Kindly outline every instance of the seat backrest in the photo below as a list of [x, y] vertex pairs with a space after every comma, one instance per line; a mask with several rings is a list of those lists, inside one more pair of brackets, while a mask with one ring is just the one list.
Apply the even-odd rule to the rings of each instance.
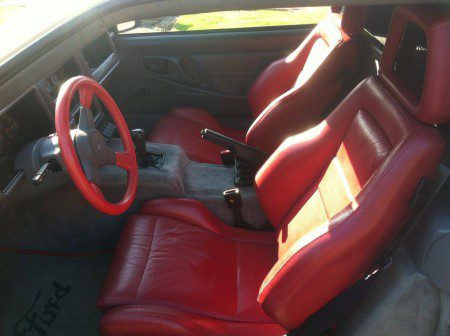
[[270, 64], [255, 81], [248, 93], [248, 101], [255, 120], [247, 132], [246, 142], [253, 146], [270, 153], [288, 136], [304, 130], [319, 122], [329, 105], [335, 101], [342, 89], [356, 75], [358, 67], [359, 45], [354, 38], [363, 31], [364, 7], [347, 7], [343, 14], [330, 13], [324, 21], [320, 22], [296, 50], [287, 57]]
[[[400, 7], [395, 11], [382, 62], [380, 76], [366, 79], [353, 90], [326, 120], [310, 130], [288, 138], [271, 156], [258, 172], [255, 180], [256, 190], [262, 206], [271, 222], [278, 231], [278, 259], [261, 286], [258, 299], [265, 312], [287, 330], [292, 330], [300, 326], [307, 318], [361, 278], [411, 215], [408, 202], [423, 177], [432, 177], [444, 153], [445, 142], [433, 123], [450, 121], [450, 105], [441, 92], [450, 92], [449, 57], [442, 59], [442, 55], [450, 55], [450, 19], [441, 17], [434, 7]], [[426, 71], [423, 87], [419, 92], [405, 77], [420, 78], [420, 71]], [[416, 73], [405, 75], [399, 63], [402, 57], [415, 61], [414, 66], [405, 67]], [[435, 72], [444, 75], [444, 80], [433, 81]], [[408, 41], [406, 37], [412, 26], [415, 32]], [[421, 31], [426, 35], [424, 44], [420, 36]], [[425, 48], [426, 70], [422, 53]], [[412, 44], [405, 49], [403, 43]], [[432, 92], [437, 92], [434, 101]]]

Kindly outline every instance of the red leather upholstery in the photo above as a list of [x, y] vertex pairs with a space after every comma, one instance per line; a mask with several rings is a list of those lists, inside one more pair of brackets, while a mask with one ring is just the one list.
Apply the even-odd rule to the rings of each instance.
[[[427, 7], [414, 6], [398, 8], [393, 17], [391, 30], [386, 46], [392, 46], [402, 33], [407, 22], [416, 22], [427, 34], [428, 56], [423, 97], [417, 97], [394, 75], [393, 68], [396, 53], [387, 48], [379, 78], [370, 78], [357, 87], [326, 120], [311, 130], [289, 138], [277, 149], [256, 175], [256, 187], [261, 204], [272, 224], [278, 228], [278, 260], [262, 284], [258, 299], [266, 313], [288, 330], [302, 324], [305, 319], [360, 278], [377, 256], [407, 220], [411, 213], [407, 206], [409, 199], [423, 176], [431, 177], [444, 153], [445, 143], [437, 130], [423, 124], [414, 118], [426, 123], [447, 122], [450, 117], [450, 108], [440, 104], [448, 100], [442, 96], [443, 88], [449, 92], [450, 78], [447, 74], [449, 60], [443, 61], [443, 51], [449, 56], [448, 39], [450, 18], [443, 19], [441, 15]], [[430, 74], [441, 73], [445, 77], [430, 84]], [[270, 197], [280, 190], [276, 202]], [[412, 96], [420, 105], [410, 104]], [[296, 171], [294, 180], [288, 172]], [[447, 27], [445, 35], [441, 27]], [[447, 41], [438, 43], [443, 37]], [[297, 304], [302, 297], [302, 305]]]
[[253, 146], [269, 153], [273, 152], [284, 139], [291, 135], [311, 127], [321, 121], [326, 110], [337, 97], [349, 79], [343, 79], [347, 74], [349, 78], [353, 77], [351, 70], [357, 68], [359, 52], [359, 45], [350, 38], [351, 34], [356, 35], [362, 31], [364, 14], [364, 7], [347, 7], [342, 20], [349, 31], [348, 35], [341, 27], [341, 15], [331, 14], [327, 19], [320, 23], [297, 49], [287, 57], [270, 64], [255, 81], [248, 93], [248, 102], [255, 120], [247, 132], [232, 130], [221, 125], [213, 116], [202, 110], [189, 108], [177, 108], [159, 121], [149, 137], [149, 141], [155, 142], [176, 144], [185, 149], [192, 160], [213, 163], [220, 163], [220, 148], [214, 145], [208, 144], [200, 136], [200, 129], [210, 128], [240, 141], [244, 141]]
[[148, 140], [157, 143], [165, 143], [181, 145], [190, 159], [197, 162], [214, 163], [221, 164], [220, 152], [223, 148], [208, 141], [204, 141], [200, 135], [201, 130], [208, 128], [232, 138], [243, 143], [245, 136], [245, 132], [228, 128], [222, 125], [212, 116], [202, 109], [185, 107], [180, 107], [170, 111], [168, 115], [162, 118], [151, 134]]
[[[220, 331], [235, 330], [246, 323], [249, 335], [251, 329], [260, 330], [263, 335], [283, 335], [283, 329], [275, 324], [262, 310], [256, 299], [261, 282], [276, 260], [276, 245], [274, 233], [264, 232], [252, 232], [230, 227], [224, 224], [199, 202], [187, 199], [153, 200], [143, 205], [140, 215], [132, 216], [124, 230], [113, 260], [110, 271], [98, 301], [98, 307], [103, 311], [118, 306], [135, 306], [130, 311], [140, 311], [134, 318], [149, 321], [145, 316], [153, 316], [149, 320], [162, 325], [152, 327], [159, 332], [151, 335], [163, 335], [174, 334], [184, 326], [183, 316], [192, 319], [188, 324], [206, 332], [210, 329]], [[128, 319], [130, 308], [113, 310], [109, 319]], [[110, 335], [109, 328], [109, 323], [104, 322], [105, 333]], [[212, 324], [217, 320], [223, 321], [218, 324]], [[158, 311], [157, 315], [151, 312]]]
[[[320, 122], [327, 108], [336, 98], [342, 88], [342, 82], [337, 80], [343, 70], [349, 72], [357, 61], [358, 50], [357, 44], [344, 33], [335, 22], [336, 16], [331, 16], [328, 20], [321, 22], [299, 48], [286, 59], [273, 63], [266, 70], [256, 81], [249, 92], [249, 102], [256, 118], [246, 134], [246, 143], [269, 153], [273, 152], [287, 137], [305, 130]], [[295, 69], [302, 69], [299, 75]], [[285, 84], [283, 88], [279, 88], [281, 83]], [[273, 92], [271, 96], [269, 91]]]
[[[289, 138], [274, 152], [257, 173], [255, 184], [257, 195], [266, 214], [275, 229], [275, 233], [250, 232], [226, 226], [198, 202], [191, 200], [162, 200], [145, 203], [139, 215], [133, 216], [124, 231], [99, 301], [100, 308], [108, 311], [102, 322], [102, 330], [106, 335], [186, 334], [213, 335], [282, 334], [284, 330], [295, 330], [309, 317], [361, 278], [412, 214], [407, 203], [423, 177], [432, 177], [444, 153], [445, 143], [438, 130], [415, 119], [415, 109], [399, 104], [396, 91], [388, 89], [383, 75], [376, 78], [368, 78], [355, 88], [328, 118], [312, 129]], [[426, 108], [420, 110], [420, 120], [432, 120], [438, 111]], [[419, 17], [429, 15], [424, 11], [413, 13]], [[407, 8], [395, 13], [411, 12], [416, 9]], [[440, 114], [443, 121], [450, 117]], [[433, 44], [433, 48], [440, 48], [441, 44]], [[450, 81], [447, 76], [444, 86]]]
[[366, 19], [366, 7], [362, 6], [345, 6], [345, 15], [343, 15], [341, 23], [341, 28], [348, 36], [352, 36], [360, 34], [362, 27], [364, 27]]
[[294, 88], [298, 88], [306, 83], [324, 61], [333, 49], [344, 40], [348, 40], [348, 36], [341, 31], [337, 22], [339, 17], [337, 14], [330, 17], [319, 23], [297, 49], [286, 58], [276, 61], [268, 66], [262, 74], [258, 77], [248, 93], [248, 101], [254, 116], [256, 118], [273, 102], [282, 95]]
[[259, 171], [256, 177], [256, 189], [262, 206], [278, 233], [278, 260], [262, 284], [258, 299], [265, 311], [286, 329], [297, 328], [308, 317], [360, 278], [367, 270], [390, 240], [397, 233], [409, 216], [408, 201], [423, 176], [432, 176], [444, 152], [444, 141], [435, 130], [414, 120], [379, 83], [376, 79], [371, 78], [360, 84], [324, 122], [310, 130], [288, 139], [277, 149]]
[[[432, 124], [446, 123], [450, 121], [450, 66], [448, 60], [450, 53], [450, 23], [449, 16], [439, 7], [421, 6], [397, 7], [395, 14], [396, 20], [392, 20], [388, 39], [383, 54], [381, 65], [382, 77], [384, 84], [400, 102], [406, 106], [415, 116], [419, 120], [425, 123]], [[417, 97], [411, 90], [394, 72], [394, 66], [397, 53], [405, 27], [408, 22], [418, 25], [426, 34], [428, 47], [426, 71], [422, 97]]]
[[286, 333], [277, 324], [261, 322], [233, 321], [216, 319], [163, 305], [155, 305], [150, 306], [146, 305], [139, 305], [118, 307], [110, 310], [104, 315], [101, 321], [100, 328], [103, 335], [114, 336], [176, 336], [190, 335], [202, 336], [221, 335], [264, 336], [283, 335]]

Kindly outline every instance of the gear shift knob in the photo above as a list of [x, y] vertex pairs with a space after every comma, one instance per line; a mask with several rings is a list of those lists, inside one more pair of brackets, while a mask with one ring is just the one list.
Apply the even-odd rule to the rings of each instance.
[[140, 139], [137, 141], [145, 141], [145, 131], [143, 129], [139, 128], [129, 131], [133, 139], [133, 142], [136, 139]]
[[137, 160], [139, 166], [143, 168], [148, 167], [150, 163], [150, 161], [146, 151], [146, 144], [145, 133], [143, 129], [134, 129], [130, 131], [130, 134], [135, 145]]

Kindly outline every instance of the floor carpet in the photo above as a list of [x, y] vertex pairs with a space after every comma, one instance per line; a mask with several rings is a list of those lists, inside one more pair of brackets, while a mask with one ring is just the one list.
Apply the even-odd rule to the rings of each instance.
[[98, 328], [100, 315], [94, 306], [100, 288], [107, 271], [111, 258], [111, 254], [99, 254], [87, 256], [52, 256], [29, 254], [8, 253], [2, 252], [0, 256], [0, 335], [27, 336], [47, 336], [98, 335]]

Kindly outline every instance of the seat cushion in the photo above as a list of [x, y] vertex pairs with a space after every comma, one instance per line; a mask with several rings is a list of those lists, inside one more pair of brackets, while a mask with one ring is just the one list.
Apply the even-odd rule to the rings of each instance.
[[212, 163], [221, 164], [220, 152], [223, 148], [203, 139], [200, 134], [201, 130], [207, 128], [220, 133], [238, 141], [243, 142], [245, 137], [245, 131], [235, 130], [222, 125], [211, 115], [207, 112], [199, 108], [179, 107], [171, 110], [169, 114], [159, 120], [152, 132], [148, 140], [151, 142], [177, 145], [183, 148], [190, 159], [199, 162]]
[[180, 336], [185, 335], [208, 336], [216, 335], [263, 336], [283, 335], [287, 332], [275, 323], [231, 321], [215, 319], [189, 312], [161, 305], [141, 306], [129, 306], [117, 307], [110, 310], [103, 316], [100, 325], [101, 334], [111, 336]]
[[264, 312], [257, 302], [258, 291], [264, 277], [276, 261], [276, 247], [274, 233], [264, 232], [252, 232], [226, 226], [203, 205], [197, 201], [185, 199], [153, 200], [143, 205], [140, 215], [131, 216], [124, 229], [98, 302], [99, 309], [104, 311], [117, 306], [144, 305], [150, 307], [163, 306], [175, 311], [180, 311], [180, 315], [189, 313], [209, 319], [255, 323], [275, 324]]

